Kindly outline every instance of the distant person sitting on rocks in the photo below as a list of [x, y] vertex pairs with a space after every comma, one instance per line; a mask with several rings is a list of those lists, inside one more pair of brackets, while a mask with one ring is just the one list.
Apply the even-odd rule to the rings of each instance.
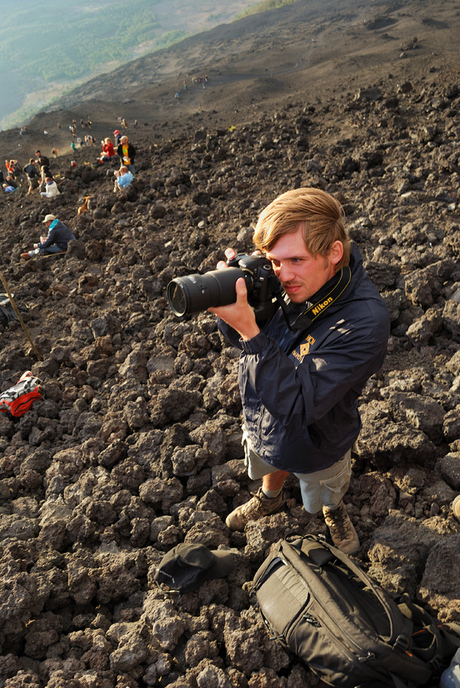
[[57, 197], [60, 193], [55, 180], [51, 177], [47, 177], [45, 181], [45, 191], [41, 191], [41, 196], [45, 198], [50, 199]]
[[117, 148], [117, 153], [123, 166], [126, 166], [134, 177], [135, 171], [135, 166], [134, 162], [136, 151], [135, 147], [129, 142], [127, 136], [122, 136], [119, 144]]
[[102, 143], [102, 151], [99, 160], [102, 163], [109, 162], [111, 158], [115, 155], [115, 151], [114, 146], [110, 138], [106, 137]]
[[122, 166], [120, 169], [114, 172], [116, 179], [114, 187], [114, 191], [121, 190], [126, 190], [131, 184], [133, 180], [133, 175], [129, 170], [127, 166]]
[[115, 130], [114, 130], [113, 134], [115, 138], [115, 145], [118, 146], [120, 142], [121, 136], [121, 132], [117, 129]]
[[29, 195], [33, 190], [39, 186], [40, 173], [37, 166], [34, 158], [30, 158], [29, 163], [25, 166], [24, 171], [26, 175], [28, 183], [28, 190], [27, 195]]
[[52, 214], [48, 214], [42, 222], [48, 227], [48, 235], [40, 237], [40, 242], [34, 245], [34, 249], [30, 251], [21, 254], [21, 258], [28, 260], [34, 256], [64, 252], [67, 250], [69, 242], [76, 239], [71, 230]]
[[12, 177], [8, 174], [7, 176], [3, 184], [2, 183], [3, 188], [6, 193], [11, 193], [15, 191], [18, 187], [19, 185], [17, 181]]
[[7, 172], [10, 177], [14, 179], [20, 184], [24, 177], [21, 167], [17, 160], [11, 159], [10, 161], [6, 160], [5, 165], [7, 169]]

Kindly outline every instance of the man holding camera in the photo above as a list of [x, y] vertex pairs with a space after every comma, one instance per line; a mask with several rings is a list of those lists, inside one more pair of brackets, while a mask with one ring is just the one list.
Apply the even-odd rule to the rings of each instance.
[[[219, 327], [228, 340], [240, 349], [239, 380], [244, 416], [243, 443], [249, 478], [263, 480], [258, 493], [229, 514], [225, 522], [231, 530], [242, 531], [248, 522], [274, 512], [281, 506], [283, 485], [290, 472], [299, 478], [304, 509], [313, 515], [322, 510], [334, 545], [347, 554], [357, 553], [361, 543], [343, 502], [351, 477], [351, 449], [361, 428], [357, 401], [369, 377], [381, 368], [385, 356], [389, 329], [389, 315], [383, 300], [365, 272], [359, 252], [346, 235], [343, 208], [332, 196], [318, 189], [302, 188], [283, 193], [261, 213], [254, 234], [254, 244], [268, 258], [284, 292], [282, 306], [266, 322], [258, 323], [253, 308], [249, 305], [246, 283], [243, 277], [236, 281], [236, 303], [208, 309], [219, 317]], [[234, 258], [233, 249], [227, 249], [226, 258]], [[217, 269], [224, 269], [226, 264], [221, 262]]]

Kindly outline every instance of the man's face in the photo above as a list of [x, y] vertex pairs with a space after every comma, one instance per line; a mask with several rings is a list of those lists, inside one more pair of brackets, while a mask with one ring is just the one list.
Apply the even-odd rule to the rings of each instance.
[[295, 232], [283, 236], [275, 243], [271, 250], [267, 252], [266, 256], [272, 263], [273, 270], [280, 281], [283, 288], [292, 302], [301, 303], [311, 298], [336, 272], [336, 265], [340, 261], [343, 251], [342, 242], [336, 241], [332, 246], [331, 251], [327, 257], [319, 255], [315, 258], [310, 254], [305, 245], [301, 228]]

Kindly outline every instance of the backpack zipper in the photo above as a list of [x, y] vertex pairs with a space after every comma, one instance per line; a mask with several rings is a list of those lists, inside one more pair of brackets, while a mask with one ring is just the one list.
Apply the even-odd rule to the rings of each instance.
[[[357, 661], [362, 663], [376, 657], [375, 653], [367, 651], [362, 647], [347, 633], [333, 622], [334, 629], [324, 623], [322, 624], [316, 619], [318, 626], [324, 629], [334, 640], [339, 642], [343, 649], [348, 653], [349, 659], [356, 659]], [[310, 588], [310, 593], [313, 599], [322, 610], [324, 614], [324, 618], [329, 619], [330, 616], [321, 601], [314, 595]], [[305, 612], [297, 617], [297, 624], [300, 617], [306, 614], [312, 619], [316, 618], [314, 617]], [[335, 631], [337, 631], [344, 639], [336, 635]], [[295, 619], [288, 632], [290, 632], [295, 622]], [[307, 619], [307, 623], [311, 623], [311, 621]], [[286, 633], [286, 641], [288, 635]], [[344, 641], [348, 641], [348, 645]], [[389, 651], [391, 649], [388, 645]]]

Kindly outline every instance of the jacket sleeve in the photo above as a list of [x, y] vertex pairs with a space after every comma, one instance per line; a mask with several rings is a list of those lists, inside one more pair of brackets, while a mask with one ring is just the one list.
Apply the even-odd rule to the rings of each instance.
[[240, 335], [224, 321], [218, 317], [218, 328], [221, 333], [228, 342], [232, 345], [241, 350], [242, 348]]
[[388, 334], [388, 328], [385, 322], [372, 324], [364, 318], [354, 323], [342, 323], [328, 334], [317, 351], [313, 350], [300, 358], [300, 363], [296, 364], [293, 358], [285, 354], [276, 342], [269, 338], [262, 332], [250, 340], [241, 342], [243, 354], [240, 360], [240, 389], [244, 400], [247, 386], [277, 422], [286, 427], [291, 423], [294, 417], [301, 418], [303, 425], [307, 426], [320, 420], [342, 399], [350, 392], [357, 398], [370, 375], [379, 370], [383, 362]]
[[41, 242], [37, 244], [37, 247], [41, 248], [45, 248], [49, 246], [54, 243], [55, 243], [55, 237], [56, 233], [54, 227], [49, 234], [45, 242], [41, 243]]

